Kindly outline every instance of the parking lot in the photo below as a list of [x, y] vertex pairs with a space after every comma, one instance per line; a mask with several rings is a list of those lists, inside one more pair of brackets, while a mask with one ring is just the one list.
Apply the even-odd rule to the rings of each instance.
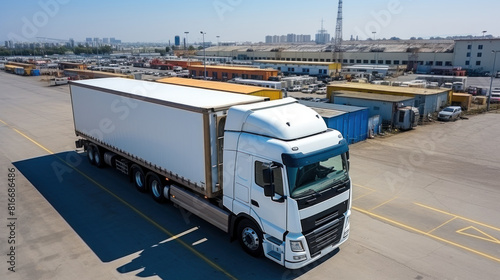
[[[230, 242], [223, 232], [189, 213], [170, 204], [155, 204], [149, 195], [138, 193], [126, 177], [109, 168], [97, 169], [89, 165], [84, 156], [74, 148], [75, 138], [68, 86], [49, 87], [37, 77], [23, 77], [0, 72], [0, 159], [1, 203], [0, 218], [6, 225], [9, 218], [17, 218], [14, 232], [4, 225], [0, 230], [0, 247], [2, 251], [0, 279], [138, 279], [329, 279], [333, 277], [340, 279], [496, 279], [500, 273], [500, 189], [498, 181], [500, 166], [500, 114], [496, 111], [451, 122], [433, 122], [404, 133], [367, 140], [350, 146], [353, 193], [353, 208], [350, 239], [328, 258], [296, 271], [287, 270], [266, 259], [255, 259], [245, 254], [236, 242]], [[16, 203], [13, 217], [7, 210], [7, 184], [10, 173], [15, 173]], [[9, 269], [10, 235], [15, 239], [15, 273]]]

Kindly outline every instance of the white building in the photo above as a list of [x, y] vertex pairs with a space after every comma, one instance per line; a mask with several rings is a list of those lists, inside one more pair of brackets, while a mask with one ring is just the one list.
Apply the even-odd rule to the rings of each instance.
[[495, 69], [493, 71], [493, 66], [495, 55], [494, 51], [500, 52], [500, 38], [484, 38], [479, 39], [461, 39], [455, 41], [455, 45], [453, 61], [453, 65], [464, 68], [464, 69], [468, 70], [469, 74], [474, 73], [480, 74], [483, 73], [495, 73], [500, 71], [500, 54], [497, 54]]
[[296, 61], [267, 60], [255, 60], [254, 64], [259, 66], [261, 68], [271, 68], [276, 69], [282, 73], [286, 75], [305, 75], [321, 77], [330, 76], [334, 75], [338, 71], [340, 70], [340, 66], [338, 63], [326, 62], [318, 62]]

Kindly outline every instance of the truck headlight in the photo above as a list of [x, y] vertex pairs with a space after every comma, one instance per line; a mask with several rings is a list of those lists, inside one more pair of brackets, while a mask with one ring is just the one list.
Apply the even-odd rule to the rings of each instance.
[[294, 252], [300, 252], [304, 251], [304, 249], [301, 241], [290, 241], [291, 250]]

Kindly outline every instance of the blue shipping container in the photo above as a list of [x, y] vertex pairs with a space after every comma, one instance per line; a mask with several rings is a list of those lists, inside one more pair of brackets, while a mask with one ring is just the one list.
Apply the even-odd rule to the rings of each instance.
[[40, 76], [40, 70], [38, 69], [34, 69], [31, 71], [31, 75], [34, 76]]
[[340, 113], [333, 113], [325, 114], [323, 118], [328, 127], [340, 131], [349, 144], [351, 144], [365, 140], [368, 136], [368, 108], [334, 104], [332, 103], [327, 103], [304, 101], [301, 100], [300, 103], [313, 108], [317, 108], [335, 111]]

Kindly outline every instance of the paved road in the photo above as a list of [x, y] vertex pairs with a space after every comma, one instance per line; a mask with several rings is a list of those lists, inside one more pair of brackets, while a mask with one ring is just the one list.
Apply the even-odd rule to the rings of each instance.
[[[352, 177], [354, 182], [354, 204], [351, 238], [332, 256], [306, 268], [295, 271], [286, 270], [265, 259], [254, 259], [243, 253], [236, 242], [230, 243], [224, 233], [194, 216], [170, 204], [158, 205], [148, 195], [137, 193], [125, 177], [110, 168], [98, 169], [91, 167], [81, 153], [75, 152], [72, 117], [68, 87], [48, 87], [34, 77], [20, 77], [0, 72], [0, 205], [0, 220], [7, 226], [0, 227], [0, 279], [206, 279], [210, 278], [265, 279], [386, 279], [496, 279], [500, 273], [500, 192], [497, 175], [500, 170], [500, 152], [497, 148], [500, 138], [500, 114], [492, 113], [450, 123], [436, 123], [394, 136], [369, 140], [351, 146]], [[16, 197], [14, 215], [8, 213], [8, 171], [15, 168]], [[15, 254], [15, 263], [8, 264], [12, 250]], [[16, 241], [14, 250], [10, 249], [12, 239]], [[6, 225], [15, 222], [13, 231]], [[7, 269], [15, 265], [15, 274]]]

